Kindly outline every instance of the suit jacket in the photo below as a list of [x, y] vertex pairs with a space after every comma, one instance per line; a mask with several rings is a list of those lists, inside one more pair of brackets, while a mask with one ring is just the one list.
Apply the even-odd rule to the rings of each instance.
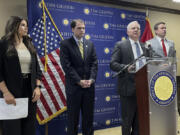
[[[8, 89], [16, 98], [21, 97], [22, 97], [22, 88], [23, 78], [21, 73], [21, 69], [18, 55], [16, 49], [14, 54], [11, 56], [7, 56], [6, 52], [7, 50], [8, 45], [6, 41], [2, 40], [0, 42], [0, 82], [4, 81], [5, 82]], [[39, 66], [36, 54], [31, 54], [31, 66], [30, 64], [31, 72], [31, 82], [32, 90], [33, 92], [36, 87], [36, 79], [42, 80], [41, 79], [41, 74], [42, 74]]]
[[[91, 79], [95, 80], [96, 79], [97, 71], [97, 61], [96, 52], [94, 46], [92, 42], [88, 40], [83, 40], [84, 59], [82, 59], [81, 54], [79, 50], [79, 48], [74, 38], [72, 37], [70, 38], [65, 40], [61, 42], [60, 53], [60, 61], [63, 69], [65, 73], [65, 77], [66, 91], [68, 93], [72, 93], [78, 90], [81, 87], [77, 84], [81, 81], [79, 80], [87, 79], [85, 80]], [[94, 90], [94, 84], [93, 84], [90, 89]]]
[[[165, 57], [163, 50], [163, 48], [159, 41], [158, 41], [157, 37], [154, 37], [154, 38], [146, 42], [146, 43], [151, 45], [152, 48], [155, 53], [154, 56], [158, 55], [162, 57]], [[166, 40], [167, 42], [168, 47], [169, 45], [169, 51], [167, 53], [168, 57], [175, 57], [176, 53], [175, 52], [174, 43], [172, 41], [168, 40]]]
[[[115, 47], [111, 58], [110, 67], [113, 71], [117, 72], [119, 71], [125, 66], [130, 63], [134, 60], [134, 56], [130, 41], [129, 39], [128, 39], [124, 41], [120, 41], [115, 44]], [[135, 84], [135, 75], [131, 73], [128, 73], [127, 69], [126, 71], [124, 71], [120, 74], [118, 76], [118, 93], [122, 96], [134, 96], [136, 95]], [[146, 54], [146, 50], [143, 43], [140, 43], [142, 49], [144, 54]]]

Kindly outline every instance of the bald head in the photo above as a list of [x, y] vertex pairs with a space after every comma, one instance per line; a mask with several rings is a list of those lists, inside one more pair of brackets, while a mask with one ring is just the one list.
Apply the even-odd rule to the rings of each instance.
[[134, 21], [130, 22], [127, 26], [127, 33], [130, 38], [135, 41], [139, 40], [141, 30], [140, 32], [140, 25], [137, 21]]

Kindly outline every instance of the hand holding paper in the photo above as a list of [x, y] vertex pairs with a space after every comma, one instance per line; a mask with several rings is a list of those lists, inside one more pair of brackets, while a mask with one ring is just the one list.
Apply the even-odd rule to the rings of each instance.
[[4, 120], [15, 119], [23, 118], [27, 117], [28, 113], [28, 98], [17, 98], [15, 99], [16, 103], [16, 106], [15, 106], [12, 104], [8, 104], [6, 103], [4, 98], [0, 98], [0, 120]]
[[14, 97], [9, 91], [3, 94], [6, 104], [7, 103], [8, 104], [12, 104], [16, 105], [16, 102]]

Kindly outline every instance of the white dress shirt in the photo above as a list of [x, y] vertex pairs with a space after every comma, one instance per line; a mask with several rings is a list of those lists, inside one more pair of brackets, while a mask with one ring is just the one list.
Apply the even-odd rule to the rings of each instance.
[[[168, 39], [164, 38], [164, 42], [166, 49], [167, 55], [169, 51], [169, 46], [167, 42], [167, 40]], [[159, 42], [163, 49], [162, 42], [161, 40], [163, 39], [158, 36], [155, 37], [157, 38]]]
[[[79, 41], [73, 34], [73, 38], [75, 39], [77, 45], [79, 46]], [[82, 38], [80, 40], [83, 44], [83, 38]]]
[[[143, 53], [143, 51], [140, 45], [139, 41], [135, 41], [131, 39], [132, 38], [129, 38], [131, 45], [134, 57], [134, 59], [137, 59], [138, 58], [136, 50], [136, 46], [135, 42], [137, 43], [140, 49], [141, 56]], [[136, 70], [140, 69], [142, 67], [139, 67], [139, 61], [137, 61], [136, 64]], [[144, 65], [146, 62], [146, 60], [144, 56], [141, 58], [141, 59]], [[142, 64], [142, 66], [143, 66], [143, 65]]]

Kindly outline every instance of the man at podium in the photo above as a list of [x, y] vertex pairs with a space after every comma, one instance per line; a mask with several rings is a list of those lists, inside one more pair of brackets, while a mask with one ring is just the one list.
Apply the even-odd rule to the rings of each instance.
[[139, 135], [138, 126], [138, 122], [137, 105], [136, 98], [135, 79], [135, 75], [129, 72], [134, 68], [137, 68], [141, 66], [144, 62], [139, 60], [134, 66], [130, 66], [126, 69], [124, 70], [123, 71], [124, 67], [131, 63], [136, 59], [144, 54], [145, 54], [145, 46], [140, 41], [139, 43], [140, 31], [140, 26], [138, 22], [137, 21], [133, 21], [128, 24], [127, 29], [127, 34], [129, 38], [127, 40], [119, 41], [115, 44], [115, 47], [111, 58], [110, 67], [113, 71], [118, 72], [122, 70], [123, 70], [118, 76], [118, 92], [120, 95], [120, 99], [122, 111], [122, 135]]

